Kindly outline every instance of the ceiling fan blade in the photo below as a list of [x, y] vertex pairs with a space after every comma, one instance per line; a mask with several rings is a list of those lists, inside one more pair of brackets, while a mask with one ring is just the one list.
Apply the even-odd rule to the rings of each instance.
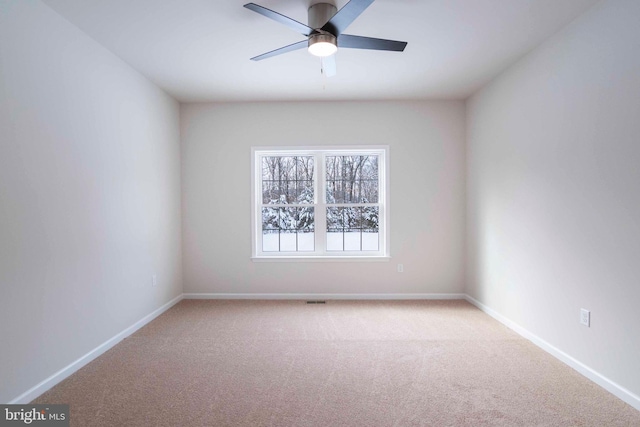
[[334, 15], [322, 28], [323, 31], [327, 31], [337, 36], [339, 36], [368, 6], [372, 4], [374, 0], [350, 0], [347, 4]]
[[244, 7], [287, 26], [292, 29], [308, 37], [314, 30], [306, 25], [299, 22], [279, 13], [266, 8], [261, 6], [254, 3], [249, 3], [244, 5]]
[[308, 40], [304, 40], [299, 42], [279, 48], [274, 50], [257, 56], [249, 59], [254, 61], [258, 61], [292, 51], [308, 47]]
[[321, 58], [322, 69], [322, 73], [327, 77], [331, 77], [336, 75], [336, 63], [335, 54], [332, 55], [324, 57]]
[[381, 39], [343, 34], [338, 37], [338, 44], [339, 48], [347, 48], [366, 49], [375, 50], [396, 51], [403, 52], [408, 42]]

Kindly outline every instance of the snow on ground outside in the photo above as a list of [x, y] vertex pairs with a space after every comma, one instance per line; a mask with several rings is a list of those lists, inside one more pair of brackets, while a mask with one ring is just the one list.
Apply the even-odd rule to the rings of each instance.
[[[342, 233], [338, 232], [327, 233], [327, 251], [376, 251], [379, 249], [378, 244], [378, 233], [371, 233], [349, 232]], [[314, 251], [314, 237], [315, 233], [265, 233], [262, 238], [263, 242], [263, 252], [296, 251], [296, 237], [297, 239], [298, 247], [297, 251]], [[362, 248], [359, 246], [362, 238]], [[280, 248], [277, 246], [280, 241]]]

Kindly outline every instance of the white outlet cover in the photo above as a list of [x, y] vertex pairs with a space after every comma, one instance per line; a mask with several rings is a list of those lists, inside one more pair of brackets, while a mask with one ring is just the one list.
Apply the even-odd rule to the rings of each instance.
[[580, 323], [588, 327], [590, 327], [590, 311], [585, 309], [581, 309], [580, 314]]

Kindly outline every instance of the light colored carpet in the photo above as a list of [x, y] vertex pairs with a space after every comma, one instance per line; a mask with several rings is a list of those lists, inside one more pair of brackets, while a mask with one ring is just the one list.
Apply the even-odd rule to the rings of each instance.
[[70, 403], [72, 426], [640, 426], [639, 412], [464, 301], [331, 301], [312, 306], [301, 301], [242, 301], [184, 300], [32, 403]]

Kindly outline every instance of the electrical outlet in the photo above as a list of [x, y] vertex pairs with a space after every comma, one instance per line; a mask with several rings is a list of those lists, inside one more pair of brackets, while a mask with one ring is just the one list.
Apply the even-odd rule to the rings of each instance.
[[590, 327], [590, 311], [589, 311], [585, 309], [581, 309], [580, 312], [580, 323], [588, 327]]
[[157, 285], [157, 275], [155, 274], [153, 275], [152, 276], [152, 287], [156, 287]]
[[404, 269], [403, 264], [398, 264], [397, 266], [397, 270], [399, 273], [403, 273], [404, 271]]

